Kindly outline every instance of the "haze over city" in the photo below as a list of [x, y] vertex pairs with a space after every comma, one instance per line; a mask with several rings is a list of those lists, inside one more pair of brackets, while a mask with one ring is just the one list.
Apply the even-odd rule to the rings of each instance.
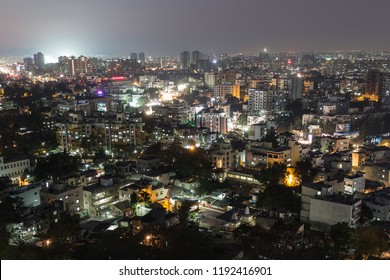
[[378, 0], [371, 1], [355, 0], [335, 1], [284, 0], [206, 1], [173, 0], [161, 1], [141, 0], [129, 1], [119, 0], [114, 2], [98, 0], [78, 1], [74, 0], [62, 1], [38, 0], [34, 1], [16, 0], [3, 3], [0, 12], [0, 56], [23, 56], [42, 51], [48, 56], [57, 57], [61, 55], [91, 55], [126, 56], [132, 51], [142, 51], [151, 55], [177, 55], [181, 51], [187, 49], [198, 49], [206, 53], [218, 52], [245, 53], [256, 53], [266, 47], [270, 52], [289, 51], [374, 50], [388, 49], [390, 37], [386, 36], [389, 25], [386, 12], [390, 9], [390, 2]]
[[[166, 263], [158, 269], [142, 263], [135, 269], [130, 261], [118, 270], [120, 276], [174, 276], [268, 276], [289, 270], [284, 266], [265, 266], [263, 260], [341, 260], [390, 259], [390, 94], [390, 44], [388, 14], [390, 3], [383, 1], [242, 0], [90, 1], [15, 0], [0, 4], [0, 260], [217, 260], [203, 266], [191, 261], [189, 269], [165, 269]], [[44, 280], [42, 273], [77, 273], [87, 271], [89, 277], [105, 275], [98, 270], [111, 270], [110, 265], [97, 266], [83, 263], [83, 267], [40, 269], [39, 279]], [[367, 267], [348, 268], [348, 276], [364, 278]], [[294, 263], [292, 271], [301, 275], [322, 269], [311, 265], [310, 271]], [[218, 262], [220, 260], [262, 260], [237, 266]], [[325, 273], [337, 274], [338, 267], [333, 264]], [[20, 273], [20, 263], [7, 274]], [[30, 269], [23, 264], [23, 271], [36, 271], [36, 264]]]

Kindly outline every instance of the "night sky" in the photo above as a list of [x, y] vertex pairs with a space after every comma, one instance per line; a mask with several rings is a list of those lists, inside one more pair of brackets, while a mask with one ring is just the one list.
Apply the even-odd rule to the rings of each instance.
[[218, 52], [245, 53], [256, 53], [266, 47], [269, 51], [354, 50], [358, 49], [371, 50], [390, 50], [390, 1], [386, 0], [208, 0], [71, 0], [64, 1], [51, 0], [0, 0], [0, 54], [20, 53], [27, 54], [38, 51], [54, 56], [76, 54], [95, 55], [99, 54], [121, 56], [143, 51], [148, 55], [177, 55], [184, 50], [199, 50], [206, 53]]

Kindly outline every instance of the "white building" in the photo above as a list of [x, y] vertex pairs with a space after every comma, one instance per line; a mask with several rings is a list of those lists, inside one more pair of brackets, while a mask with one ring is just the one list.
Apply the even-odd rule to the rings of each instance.
[[350, 198], [349, 196], [344, 196], [334, 195], [332, 196], [317, 196], [311, 199], [310, 206], [310, 210], [309, 219], [313, 229], [315, 228], [320, 229], [324, 229], [328, 228], [333, 225], [340, 223], [346, 222], [349, 227], [357, 227], [357, 222], [360, 218], [360, 214], [361, 210], [362, 200]]
[[18, 188], [11, 192], [10, 193], [11, 196], [16, 197], [22, 199], [23, 206], [28, 207], [35, 207], [40, 205], [41, 203], [41, 198], [40, 194], [41, 190], [41, 186], [39, 185], [28, 185], [30, 186]]
[[311, 204], [311, 199], [318, 195], [332, 195], [333, 193], [333, 188], [329, 185], [322, 183], [324, 182], [320, 182], [318, 183], [305, 183], [302, 185], [301, 200], [301, 209], [300, 218], [302, 222], [307, 222], [309, 221], [309, 217]]
[[12, 181], [16, 180], [20, 181], [25, 171], [30, 171], [30, 162], [29, 158], [25, 156], [20, 156], [22, 157], [0, 157], [0, 177], [10, 177]]
[[371, 210], [375, 219], [375, 220], [384, 221], [390, 221], [390, 188], [384, 188], [384, 189], [374, 193], [369, 199], [365, 201], [366, 204]]
[[226, 95], [231, 95], [235, 97], [240, 98], [240, 85], [222, 84], [220, 85], [216, 85], [214, 88], [214, 95], [216, 99], [220, 100], [224, 100]]
[[254, 124], [249, 127], [248, 135], [248, 139], [254, 141], [259, 141], [264, 137], [266, 136], [267, 132], [267, 126], [264, 122], [264, 124], [260, 124]]
[[63, 202], [64, 209], [71, 214], [78, 214], [82, 217], [87, 214], [84, 208], [83, 185], [75, 186], [71, 186], [64, 184], [56, 184], [48, 187], [48, 185], [43, 187], [41, 193], [41, 198], [43, 203], [47, 203], [49, 204], [57, 200], [59, 200]]
[[361, 172], [358, 172], [354, 175], [350, 176], [346, 176], [344, 179], [344, 192], [348, 194], [353, 194], [356, 192], [364, 192], [365, 188], [365, 184], [366, 180], [365, 178], [365, 174]]
[[265, 111], [274, 109], [274, 105], [275, 95], [273, 91], [269, 90], [261, 90], [249, 89], [248, 92], [248, 101], [249, 111], [258, 113], [261, 111]]
[[225, 112], [221, 110], [217, 110], [214, 108], [210, 108], [210, 110], [207, 110], [200, 113], [197, 117], [197, 127], [209, 128], [211, 132], [217, 132], [222, 134], [226, 134], [228, 131], [228, 117]]
[[228, 143], [219, 143], [216, 148], [211, 150], [211, 155], [212, 163], [214, 167], [221, 168], [225, 170], [227, 170], [234, 166], [237, 162], [237, 152], [233, 150], [230, 144]]
[[216, 77], [215, 73], [211, 72], [206, 72], [204, 75], [204, 81], [206, 86], [212, 89], [214, 89], [216, 82]]

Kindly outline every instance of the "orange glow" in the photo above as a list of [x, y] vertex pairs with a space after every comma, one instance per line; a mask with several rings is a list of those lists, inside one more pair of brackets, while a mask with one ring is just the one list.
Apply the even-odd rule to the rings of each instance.
[[285, 185], [288, 187], [295, 187], [299, 186], [300, 182], [298, 177], [294, 176], [294, 168], [289, 167], [288, 169], [287, 167], [287, 171], [285, 179]]
[[367, 100], [377, 102], [379, 101], [379, 96], [375, 94], [366, 93], [360, 96], [355, 98], [357, 102], [358, 101], [362, 101]]

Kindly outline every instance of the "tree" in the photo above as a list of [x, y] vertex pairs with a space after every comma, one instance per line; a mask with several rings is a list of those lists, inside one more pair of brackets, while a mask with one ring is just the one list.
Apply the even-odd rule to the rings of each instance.
[[139, 98], [137, 102], [137, 107], [141, 107], [142, 109], [149, 101], [149, 100], [147, 96], [143, 96]]
[[309, 159], [304, 159], [306, 160], [296, 162], [296, 165], [295, 170], [297, 174], [296, 175], [300, 178], [302, 182], [313, 182], [313, 181], [317, 174], [317, 170], [316, 169], [313, 165], [310, 159], [308, 158]]
[[151, 202], [151, 194], [145, 189], [141, 189], [137, 194], [137, 203], [147, 206], [150, 206]]
[[247, 125], [247, 115], [245, 114], [240, 114], [237, 120], [238, 125], [243, 126]]
[[109, 158], [109, 157], [105, 152], [104, 150], [99, 150], [99, 151], [95, 153], [94, 159], [94, 163], [97, 164], [101, 164], [106, 162]]
[[180, 223], [184, 225], [187, 225], [188, 221], [190, 208], [191, 206], [191, 202], [187, 200], [183, 200], [185, 201], [182, 201], [181, 205], [177, 212], [177, 213], [179, 216]]
[[256, 177], [257, 180], [262, 184], [267, 187], [268, 186], [276, 186], [280, 184], [280, 182], [284, 180], [287, 174], [287, 166], [284, 164], [279, 163], [275, 163], [273, 164], [268, 166], [262, 169], [258, 175]]
[[226, 95], [225, 94], [225, 99], [227, 104], [232, 105], [240, 104], [238, 103], [240, 102], [239, 98], [236, 97], [230, 94]]
[[77, 171], [80, 163], [80, 158], [63, 153], [56, 154], [51, 154], [47, 157], [43, 159], [38, 160], [38, 162], [34, 170], [34, 174], [37, 180], [43, 179], [51, 176], [55, 178], [59, 177], [72, 172]]
[[17, 221], [17, 214], [16, 209], [19, 204], [20, 207], [21, 201], [10, 197], [6, 197], [1, 199], [0, 204], [0, 214], [1, 212], [0, 219], [0, 259], [4, 259], [7, 258], [9, 251], [9, 239], [11, 235], [7, 228], [9, 224], [13, 223]]
[[292, 188], [288, 188], [284, 186], [280, 185], [268, 185], [263, 192], [259, 192], [256, 204], [257, 207], [266, 210], [273, 210], [278, 208], [285, 209], [291, 211], [295, 213], [299, 212], [300, 208], [300, 200], [296, 193], [296, 190]]
[[382, 252], [388, 249], [388, 246], [384, 236], [384, 232], [380, 229], [373, 226], [361, 227], [357, 232], [356, 250], [361, 254], [362, 254], [365, 259], [371, 256], [380, 256]]
[[356, 237], [354, 229], [350, 228], [346, 222], [342, 222], [344, 223], [338, 223], [332, 226], [331, 226], [330, 230], [328, 234], [330, 238], [333, 243], [333, 247], [332, 250], [336, 259], [340, 259], [344, 257], [347, 250], [353, 248], [355, 244], [355, 239]]
[[374, 216], [372, 210], [364, 203], [363, 202], [361, 209], [361, 217], [359, 221], [360, 223], [364, 225], [366, 223], [371, 222], [374, 218]]
[[64, 245], [72, 242], [77, 239], [80, 233], [80, 215], [72, 215], [66, 212], [62, 212], [58, 223], [52, 225], [48, 232], [48, 236], [51, 240], [54, 245]]

